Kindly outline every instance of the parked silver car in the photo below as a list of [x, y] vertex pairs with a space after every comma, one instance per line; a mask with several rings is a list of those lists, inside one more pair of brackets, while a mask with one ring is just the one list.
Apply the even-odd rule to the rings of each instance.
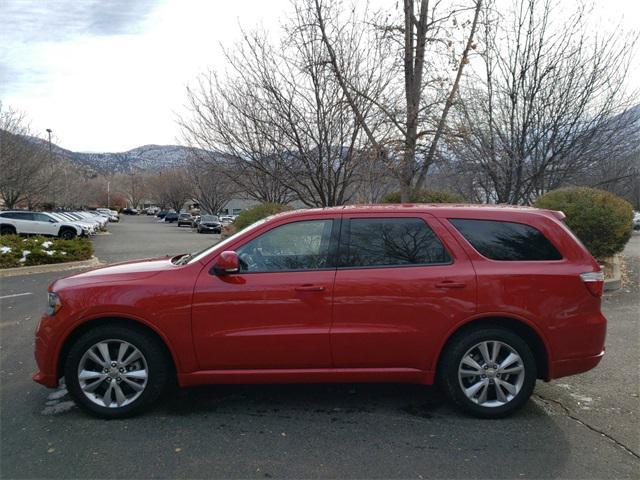
[[84, 224], [60, 217], [54, 214], [43, 212], [19, 211], [6, 211], [0, 213], [0, 234], [39, 235], [44, 235], [57, 236], [64, 239], [71, 239], [83, 235], [89, 235], [91, 232], [89, 225]]

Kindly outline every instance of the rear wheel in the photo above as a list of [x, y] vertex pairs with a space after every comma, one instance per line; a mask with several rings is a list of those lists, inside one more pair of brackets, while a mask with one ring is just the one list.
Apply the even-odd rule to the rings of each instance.
[[76, 231], [72, 229], [68, 228], [64, 228], [66, 229], [62, 229], [59, 233], [59, 237], [65, 240], [70, 240], [74, 239], [77, 235]]
[[12, 226], [6, 225], [4, 225], [0, 227], [0, 235], [15, 235], [16, 233], [16, 229]]
[[65, 365], [65, 380], [70, 394], [76, 403], [84, 410], [94, 415], [104, 418], [123, 418], [139, 412], [159, 398], [169, 383], [170, 369], [162, 347], [155, 339], [140, 331], [122, 326], [103, 325], [83, 334], [71, 347]]
[[537, 375], [535, 358], [529, 346], [521, 337], [509, 330], [499, 327], [484, 327], [468, 331], [455, 337], [444, 352], [439, 374], [440, 381], [447, 396], [459, 407], [468, 413], [481, 418], [497, 418], [509, 415], [524, 405], [533, 392]]

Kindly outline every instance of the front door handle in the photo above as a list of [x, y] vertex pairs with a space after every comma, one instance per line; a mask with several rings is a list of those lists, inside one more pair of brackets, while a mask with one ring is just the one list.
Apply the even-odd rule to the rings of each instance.
[[325, 290], [325, 286], [309, 285], [304, 285], [296, 287], [295, 286], [295, 291], [308, 292], [320, 292]]
[[466, 284], [462, 282], [448, 281], [443, 281], [435, 284], [436, 288], [453, 288], [458, 289], [463, 288], [467, 285]]

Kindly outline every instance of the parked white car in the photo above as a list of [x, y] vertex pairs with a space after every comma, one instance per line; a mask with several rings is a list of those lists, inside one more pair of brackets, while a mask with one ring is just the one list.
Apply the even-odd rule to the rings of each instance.
[[119, 222], [119, 215], [117, 211], [111, 209], [105, 208], [97, 208], [96, 211], [97, 212], [104, 215], [108, 217], [110, 222]]
[[13, 234], [44, 235], [57, 236], [64, 239], [72, 239], [77, 236], [88, 235], [90, 234], [89, 228], [78, 223], [59, 218], [49, 213], [41, 212], [19, 211], [5, 211], [0, 213], [0, 234]]
[[96, 222], [91, 222], [85, 219], [79, 218], [70, 214], [69, 212], [48, 212], [46, 213], [61, 222], [67, 222], [79, 225], [88, 232], [86, 233], [90, 235], [94, 235], [99, 228]]
[[82, 218], [86, 219], [91, 222], [91, 221], [96, 222], [102, 229], [108, 224], [109, 220], [108, 218], [98, 213], [86, 211], [79, 211], [77, 212], [71, 212], [76, 214]]

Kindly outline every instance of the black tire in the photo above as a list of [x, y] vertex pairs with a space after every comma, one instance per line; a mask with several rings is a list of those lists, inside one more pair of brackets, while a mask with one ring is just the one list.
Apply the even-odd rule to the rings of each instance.
[[13, 226], [7, 225], [4, 225], [0, 226], [0, 235], [14, 235], [16, 234], [16, 230]]
[[[102, 325], [87, 332], [78, 338], [71, 347], [64, 365], [65, 380], [69, 393], [77, 405], [85, 411], [95, 416], [107, 419], [125, 418], [141, 412], [155, 402], [172, 383], [171, 378], [173, 370], [163, 347], [156, 338], [140, 330], [122, 325]], [[143, 355], [147, 365], [148, 375], [146, 386], [138, 398], [128, 404], [121, 407], [108, 407], [99, 405], [88, 398], [86, 394], [82, 391], [78, 377], [78, 369], [82, 358], [87, 350], [98, 343], [107, 340], [119, 340], [127, 342], [139, 350]]]
[[77, 235], [77, 233], [74, 229], [68, 228], [62, 228], [59, 233], [59, 237], [65, 240], [70, 240], [74, 239]]
[[[537, 371], [535, 358], [530, 347], [520, 336], [505, 328], [497, 326], [487, 326], [465, 331], [455, 336], [447, 346], [442, 355], [438, 371], [438, 380], [445, 394], [459, 408], [470, 415], [481, 418], [499, 418], [507, 416], [513, 413], [525, 404], [533, 392], [537, 376]], [[520, 357], [524, 372], [524, 379], [519, 391], [511, 400], [501, 406], [483, 406], [471, 400], [465, 394], [457, 372], [464, 356], [476, 345], [485, 341], [498, 341], [512, 348]]]

